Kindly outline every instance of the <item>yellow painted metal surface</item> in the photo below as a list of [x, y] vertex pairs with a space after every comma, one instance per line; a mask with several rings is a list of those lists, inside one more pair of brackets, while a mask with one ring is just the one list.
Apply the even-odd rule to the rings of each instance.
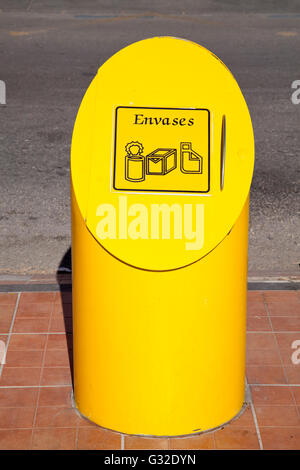
[[244, 397], [247, 246], [247, 204], [231, 232], [220, 245], [202, 260], [182, 269], [163, 272], [152, 272], [136, 269], [120, 262], [105, 251], [89, 233], [84, 223], [73, 195], [73, 240], [73, 286], [75, 401], [80, 411], [87, 417], [101, 426], [126, 433], [162, 435], [174, 435], [187, 434], [215, 427], [235, 416], [241, 408]]
[[[228, 233], [241, 211], [248, 194], [254, 165], [254, 142], [251, 121], [247, 107], [239, 87], [228, 69], [209, 51], [192, 42], [174, 38], [152, 38], [131, 45], [117, 53], [102, 66], [89, 88], [80, 108], [74, 129], [71, 158], [72, 178], [80, 210], [89, 230], [104, 248], [119, 259], [141, 269], [158, 270], [175, 269], [192, 263], [209, 253]], [[205, 222], [201, 239], [194, 249], [186, 249], [186, 238], [156, 238], [151, 231], [150, 215], [154, 204], [172, 204], [172, 202], [182, 204], [203, 204]], [[99, 229], [99, 205], [105, 203], [119, 208], [121, 195], [126, 195], [127, 208], [138, 203], [146, 207], [149, 219], [147, 237], [133, 238], [128, 231], [129, 222], [116, 221], [116, 236], [103, 238]], [[154, 163], [157, 158], [166, 159], [164, 151], [150, 157], [158, 149], [177, 150], [177, 168], [164, 174], [160, 162]], [[226, 116], [225, 169], [223, 191], [220, 190], [221, 183], [222, 123]], [[126, 149], [131, 142], [138, 142], [143, 149], [136, 148]], [[202, 173], [192, 173], [198, 170], [200, 156], [202, 164]], [[150, 174], [143, 175], [143, 158], [145, 174], [150, 160]], [[172, 74], [158, 73], [159, 70], [172, 70]], [[192, 67], [187, 74], [186, 63]], [[184, 150], [181, 143], [191, 147]]]
[[[121, 51], [103, 65], [89, 88], [81, 105], [73, 134], [71, 160], [72, 192], [72, 239], [74, 366], [75, 402], [81, 413], [101, 426], [129, 434], [178, 435], [194, 433], [213, 428], [229, 420], [240, 411], [244, 398], [248, 209], [248, 197], [254, 162], [254, 143], [250, 116], [238, 86], [227, 68], [210, 52], [192, 42], [171, 38], [154, 38], [136, 43]], [[186, 73], [183, 63], [193, 64], [193, 73]], [[172, 74], [156, 72], [160, 70], [172, 70]]]

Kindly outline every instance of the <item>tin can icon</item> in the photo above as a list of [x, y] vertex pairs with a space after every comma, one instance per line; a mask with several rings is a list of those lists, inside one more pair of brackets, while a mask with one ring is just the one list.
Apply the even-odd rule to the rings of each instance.
[[125, 179], [129, 181], [135, 182], [144, 181], [145, 179], [145, 158], [142, 154], [143, 150], [143, 146], [140, 142], [134, 141], [127, 144], [125, 148], [126, 152], [125, 161]]

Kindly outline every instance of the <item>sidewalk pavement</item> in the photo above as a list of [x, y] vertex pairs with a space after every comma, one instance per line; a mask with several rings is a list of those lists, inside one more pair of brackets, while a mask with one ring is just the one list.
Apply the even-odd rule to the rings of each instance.
[[300, 449], [300, 365], [292, 362], [293, 342], [300, 339], [300, 291], [274, 291], [248, 291], [247, 366], [247, 388], [245, 410], [237, 419], [215, 431], [186, 437], [174, 438], [153, 438], [130, 436], [104, 429], [86, 420], [77, 413], [72, 402], [72, 380], [71, 376], [72, 360], [72, 305], [71, 292], [32, 292], [0, 293], [0, 338], [7, 346], [6, 364], [0, 368], [0, 449], [160, 449]]

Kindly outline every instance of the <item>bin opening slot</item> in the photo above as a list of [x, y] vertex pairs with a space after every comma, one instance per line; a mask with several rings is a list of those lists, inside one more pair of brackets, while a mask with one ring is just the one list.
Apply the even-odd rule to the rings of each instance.
[[224, 186], [225, 166], [226, 143], [226, 119], [225, 114], [222, 119], [221, 141], [221, 155], [220, 174], [220, 189], [223, 190]]

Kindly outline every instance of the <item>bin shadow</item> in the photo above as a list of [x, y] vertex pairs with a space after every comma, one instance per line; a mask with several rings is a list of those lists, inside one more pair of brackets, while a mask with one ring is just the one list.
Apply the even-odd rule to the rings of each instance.
[[60, 293], [62, 304], [62, 310], [64, 322], [68, 350], [69, 364], [71, 372], [72, 386], [74, 386], [73, 359], [73, 332], [72, 299], [72, 278], [71, 271], [72, 267], [71, 260], [71, 247], [69, 247], [62, 258], [58, 267], [56, 274], [56, 278]]

